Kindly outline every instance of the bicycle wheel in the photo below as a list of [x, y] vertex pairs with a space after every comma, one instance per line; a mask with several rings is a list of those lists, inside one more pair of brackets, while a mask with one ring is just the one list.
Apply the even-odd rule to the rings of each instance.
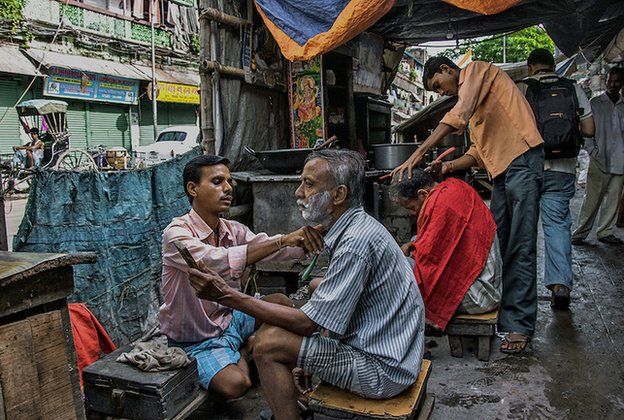
[[70, 149], [62, 153], [61, 153], [54, 167], [55, 170], [76, 171], [97, 171], [98, 168], [90, 154], [83, 150], [79, 149]]

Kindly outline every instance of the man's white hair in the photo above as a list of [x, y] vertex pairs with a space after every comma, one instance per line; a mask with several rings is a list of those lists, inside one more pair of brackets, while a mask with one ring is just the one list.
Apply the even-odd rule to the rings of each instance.
[[327, 149], [313, 152], [306, 158], [306, 163], [314, 159], [323, 159], [328, 163], [331, 188], [341, 185], [346, 185], [348, 192], [348, 200], [351, 207], [357, 207], [363, 205], [364, 187], [365, 176], [364, 161], [360, 154], [349, 150], [337, 150]]

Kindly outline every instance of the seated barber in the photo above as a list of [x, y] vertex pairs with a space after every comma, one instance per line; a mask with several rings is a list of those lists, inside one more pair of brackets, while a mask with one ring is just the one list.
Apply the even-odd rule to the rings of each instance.
[[404, 255], [413, 257], [414, 273], [424, 300], [426, 321], [435, 327], [443, 330], [455, 312], [473, 314], [486, 313], [498, 307], [501, 301], [502, 263], [496, 232], [496, 226], [490, 211], [475, 190], [465, 182], [451, 177], [438, 184], [424, 169], [412, 169], [412, 178], [406, 177], [392, 185], [391, 194], [400, 206], [406, 208], [417, 223], [417, 239], [403, 247]]
[[[241, 293], [215, 273], [192, 270], [191, 282], [200, 298], [214, 300], [266, 322], [256, 335], [253, 352], [264, 393], [276, 419], [298, 419], [296, 387], [290, 370], [297, 367], [333, 385], [368, 398], [388, 398], [396, 395], [415, 383], [421, 367], [424, 343], [424, 317], [422, 300], [408, 262], [389, 232], [363, 209], [364, 164], [358, 153], [342, 150], [325, 150], [312, 153], [307, 159], [296, 196], [304, 218], [323, 225], [327, 232], [323, 240], [330, 257], [327, 273], [306, 304], [300, 309], [264, 302]], [[320, 329], [328, 330], [328, 336], [321, 335]]]
[[[233, 189], [227, 159], [217, 156], [203, 155], [192, 160], [184, 167], [183, 184], [192, 208], [188, 214], [174, 219], [163, 232], [163, 261], [162, 288], [165, 301], [160, 309], [159, 318], [161, 331], [168, 336], [171, 345], [181, 346], [189, 355], [197, 358], [200, 383], [204, 388], [217, 392], [227, 398], [236, 398], [242, 396], [250, 386], [249, 371], [245, 357], [241, 357], [241, 348], [262, 322], [253, 317], [215, 302], [198, 299], [189, 282], [188, 266], [174, 245], [173, 241], [179, 241], [187, 248], [199, 267], [204, 267], [216, 273], [231, 287], [237, 290], [241, 289], [241, 278], [246, 267], [267, 257], [277, 260], [302, 259], [305, 255], [303, 248], [313, 252], [322, 250], [322, 236], [311, 228], [303, 228], [288, 235], [271, 237], [264, 234], [255, 234], [242, 224], [221, 217], [231, 206]], [[282, 304], [293, 304], [283, 295], [270, 295], [266, 299]]]

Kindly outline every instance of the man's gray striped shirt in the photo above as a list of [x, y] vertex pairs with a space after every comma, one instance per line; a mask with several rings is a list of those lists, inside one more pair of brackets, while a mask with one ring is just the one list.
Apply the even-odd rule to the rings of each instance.
[[[421, 366], [424, 344], [424, 305], [411, 267], [394, 239], [382, 224], [366, 213], [361, 206], [347, 210], [331, 228], [325, 238], [325, 244], [331, 255], [330, 265], [324, 279], [301, 310], [312, 320], [322, 327], [330, 331], [330, 336], [375, 358], [383, 366], [388, 388], [405, 388], [416, 381]], [[360, 372], [360, 382], [366, 382], [366, 372]]]

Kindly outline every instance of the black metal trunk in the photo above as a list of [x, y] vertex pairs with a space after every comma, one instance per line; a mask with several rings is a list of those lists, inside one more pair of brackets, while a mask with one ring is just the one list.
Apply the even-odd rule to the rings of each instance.
[[159, 372], [144, 372], [128, 364], [116, 362], [117, 357], [123, 352], [130, 351], [132, 346], [128, 345], [116, 350], [83, 370], [85, 401], [85, 406], [88, 412], [95, 412], [128, 419], [145, 420], [170, 420], [195, 398], [199, 392], [198, 372], [196, 360], [192, 357], [192, 363], [184, 368], [176, 370]]

